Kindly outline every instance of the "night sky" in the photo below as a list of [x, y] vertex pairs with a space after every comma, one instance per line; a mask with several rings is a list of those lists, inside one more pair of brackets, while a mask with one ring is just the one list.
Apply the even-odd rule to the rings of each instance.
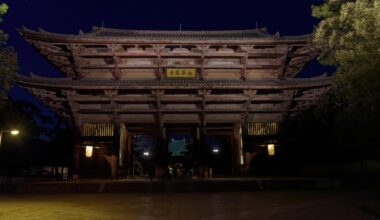
[[[35, 30], [41, 28], [47, 31], [59, 33], [77, 34], [79, 30], [90, 32], [93, 25], [115, 28], [136, 29], [178, 30], [181, 24], [183, 30], [217, 30], [240, 29], [251, 29], [257, 27], [265, 27], [273, 34], [279, 31], [282, 36], [289, 35], [299, 35], [311, 33], [318, 20], [311, 17], [311, 5], [320, 3], [320, 0], [300, 0], [296, 1], [266, 0], [257, 1], [253, 0], [236, 0], [232, 1], [200, 0], [183, 1], [165, 0], [161, 1], [153, 0], [110, 0], [106, 1], [80, 0], [67, 0], [63, 1], [55, 0], [50, 1], [42, 0], [2, 0], [10, 6], [9, 12], [4, 17], [4, 22], [0, 24], [0, 28], [10, 35], [9, 44], [15, 48], [19, 58], [19, 73], [24, 74], [32, 73], [44, 76], [62, 76], [59, 72], [31, 47], [18, 33], [16, 29], [24, 26]], [[325, 71], [313, 62], [303, 72], [301, 76], [319, 75]], [[13, 91], [10, 96], [20, 96], [18, 92]]]

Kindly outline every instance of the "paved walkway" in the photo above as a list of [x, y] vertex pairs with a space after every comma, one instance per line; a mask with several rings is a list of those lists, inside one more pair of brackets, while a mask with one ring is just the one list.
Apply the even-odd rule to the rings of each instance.
[[352, 188], [358, 188], [362, 189], [377, 188], [373, 185], [380, 186], [380, 181], [370, 180], [362, 183], [354, 181], [348, 181], [336, 179], [322, 178], [306, 178], [284, 177], [262, 177], [258, 178], [220, 178], [198, 179], [189, 180], [183, 179], [160, 180], [138, 179], [116, 179], [112, 180], [102, 179], [82, 179], [78, 181], [54, 181], [32, 182], [8, 186], [4, 192], [31, 193], [39, 194], [42, 193], [96, 193], [100, 192], [109, 193], [129, 193], [174, 192], [222, 192], [241, 191], [245, 192], [249, 191], [270, 190], [314, 190], [327, 189]]
[[310, 220], [317, 219], [348, 219], [353, 220], [378, 219], [376, 216], [363, 211], [363, 207], [367, 207], [379, 204], [380, 192], [343, 192], [321, 191], [297, 191], [285, 192], [263, 191], [262, 192], [236, 193], [193, 193], [127, 194], [61, 194], [39, 195], [0, 195], [0, 220], [120, 220], [151, 219], [155, 220], [168, 219], [178, 220], [197, 219], [230, 219], [234, 220], [243, 219], [306, 219]]

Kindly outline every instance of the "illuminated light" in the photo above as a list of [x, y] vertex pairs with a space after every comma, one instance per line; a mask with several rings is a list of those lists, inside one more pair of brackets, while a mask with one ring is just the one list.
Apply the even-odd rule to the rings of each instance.
[[151, 154], [148, 152], [143, 152], [144, 157], [145, 156], [149, 156]]
[[221, 151], [217, 148], [215, 148], [211, 151], [216, 154], [220, 152]]
[[9, 132], [13, 135], [18, 135], [19, 133], [19, 131], [17, 130], [12, 130]]
[[268, 155], [270, 156], [274, 156], [275, 154], [275, 145], [273, 144], [268, 144], [267, 147]]
[[114, 124], [110, 123], [86, 123], [81, 126], [81, 132], [82, 136], [93, 137], [93, 136], [110, 137], [114, 136], [113, 131], [114, 133]]
[[95, 147], [91, 146], [86, 146], [85, 149], [85, 156], [89, 158], [93, 156], [93, 148]]
[[242, 134], [243, 132], [241, 124], [239, 124], [239, 149], [240, 161], [240, 165], [244, 165], [244, 158], [243, 143], [243, 139]]
[[278, 133], [279, 129], [279, 124], [275, 122], [269, 122], [271, 123], [265, 122], [249, 122], [248, 125], [248, 135], [263, 136], [270, 135], [274, 135]]

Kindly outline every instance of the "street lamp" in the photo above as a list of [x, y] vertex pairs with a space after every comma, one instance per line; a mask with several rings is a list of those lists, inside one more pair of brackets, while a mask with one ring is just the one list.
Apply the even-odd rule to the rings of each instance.
[[0, 148], [1, 146], [3, 133], [9, 133], [14, 136], [18, 135], [19, 134], [19, 130], [12, 129], [14, 130], [0, 130]]

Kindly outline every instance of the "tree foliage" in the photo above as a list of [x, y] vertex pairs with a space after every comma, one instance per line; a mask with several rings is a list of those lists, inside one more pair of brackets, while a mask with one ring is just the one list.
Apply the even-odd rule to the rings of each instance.
[[320, 60], [325, 63], [335, 65], [347, 71], [352, 65], [371, 64], [379, 61], [373, 58], [380, 56], [380, 0], [358, 0], [354, 1], [340, 0], [326, 0], [324, 4], [313, 7], [313, 16], [323, 19], [315, 30], [313, 43], [321, 52]]
[[315, 30], [313, 38], [313, 43], [315, 47], [319, 49], [321, 54], [319, 58], [322, 63], [333, 65], [337, 66], [337, 74], [335, 74], [332, 84], [332, 90], [328, 102], [334, 103], [333, 108], [342, 110], [345, 112], [355, 113], [364, 112], [371, 114], [379, 111], [377, 101], [379, 100], [380, 72], [380, 0], [327, 0], [321, 5], [313, 7], [313, 16], [323, 19]]
[[320, 52], [319, 58], [322, 63], [337, 66], [337, 72], [333, 77], [331, 90], [322, 98], [318, 109], [319, 115], [329, 123], [330, 123], [332, 131], [340, 144], [361, 146], [363, 148], [377, 146], [380, 144], [380, 138], [377, 133], [380, 120], [380, 16], [380, 0], [325, 0], [321, 5], [313, 6], [313, 16], [322, 20], [315, 29], [312, 41], [314, 45]]
[[[8, 37], [6, 33], [4, 33], [4, 31], [0, 29], [0, 106], [4, 104], [4, 100], [7, 98], [7, 94], [9, 90], [12, 85], [13, 79], [16, 73], [17, 61], [17, 56], [16, 54], [11, 47], [7, 46], [7, 41]], [[7, 12], [8, 8], [7, 4], [2, 3], [1, 5], [0, 3], [0, 23], [2, 20], [2, 16]]]
[[0, 4], [0, 16], [4, 15], [7, 11], [8, 9], [8, 5], [4, 4], [6, 3], [1, 3], [3, 4]]

